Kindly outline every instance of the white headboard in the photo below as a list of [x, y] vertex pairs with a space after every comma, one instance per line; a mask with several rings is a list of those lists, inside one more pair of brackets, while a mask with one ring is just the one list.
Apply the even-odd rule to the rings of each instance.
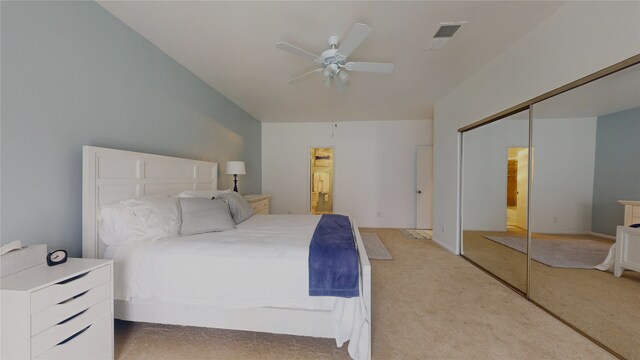
[[105, 246], [98, 238], [98, 221], [99, 207], [103, 204], [142, 196], [155, 195], [170, 195], [174, 196], [185, 190], [217, 190], [217, 163], [216, 163], [104, 148], [88, 146], [83, 146], [83, 209], [82, 213], [83, 231], [83, 258], [96, 258], [101, 257]]

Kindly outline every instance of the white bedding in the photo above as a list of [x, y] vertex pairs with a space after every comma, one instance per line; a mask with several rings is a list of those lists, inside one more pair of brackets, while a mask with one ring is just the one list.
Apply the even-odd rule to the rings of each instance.
[[181, 237], [168, 237], [156, 240], [141, 240], [128, 242], [113, 249], [108, 249], [107, 254], [112, 254], [115, 266], [114, 294], [116, 299], [128, 301], [139, 300], [215, 306], [228, 309], [263, 307], [278, 307], [332, 311], [336, 341], [339, 347], [350, 338], [349, 351], [352, 357], [358, 358], [359, 348], [368, 343], [368, 330], [369, 322], [366, 318], [367, 311], [362, 298], [316, 297], [308, 296], [308, 259], [309, 243], [320, 216], [308, 215], [255, 215], [232, 230]]

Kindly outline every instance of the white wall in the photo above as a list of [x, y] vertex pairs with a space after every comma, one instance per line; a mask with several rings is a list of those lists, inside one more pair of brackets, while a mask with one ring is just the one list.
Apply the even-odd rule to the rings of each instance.
[[[575, 118], [571, 119], [535, 119], [533, 131], [534, 147], [534, 179], [532, 201], [533, 231], [545, 233], [589, 233], [591, 226], [591, 210], [593, 193], [595, 154], [596, 118]], [[507, 151], [508, 147], [528, 147], [528, 121], [504, 119], [466, 133], [463, 137], [463, 164], [464, 169], [463, 196], [463, 225], [465, 230], [494, 231], [506, 231], [506, 203]]]
[[453, 252], [459, 253], [459, 242], [457, 238], [458, 184], [459, 146], [457, 129], [471, 123], [582, 77], [608, 66], [640, 53], [640, 2], [569, 2], [555, 12], [539, 25], [437, 103], [434, 112], [434, 240]]
[[464, 229], [469, 230], [494, 231], [502, 231], [506, 230], [507, 176], [507, 155], [508, 147], [528, 147], [528, 121], [522, 120], [505, 119], [464, 134], [464, 144], [463, 148], [465, 180], [463, 186], [464, 200]]
[[326, 123], [262, 123], [262, 160], [263, 168], [262, 179], [263, 193], [271, 193], [271, 212], [277, 214], [309, 214], [309, 148], [314, 147], [335, 147], [334, 202], [334, 212], [353, 215], [360, 226], [409, 228], [415, 227], [416, 145], [432, 145], [432, 120], [402, 120], [398, 121], [369, 121]]
[[534, 168], [532, 203], [532, 231], [542, 233], [590, 233], [593, 196], [597, 118], [574, 118], [570, 119], [535, 119], [533, 128]]

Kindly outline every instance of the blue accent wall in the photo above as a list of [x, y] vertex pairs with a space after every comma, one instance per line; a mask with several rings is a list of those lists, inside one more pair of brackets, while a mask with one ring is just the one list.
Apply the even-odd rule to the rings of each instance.
[[620, 200], [640, 200], [640, 107], [599, 117], [597, 121], [594, 186], [592, 213], [592, 232], [616, 236], [616, 226], [623, 225], [624, 217], [624, 206], [616, 202]]
[[245, 160], [248, 174], [240, 177], [240, 192], [261, 193], [261, 123], [94, 2], [15, 2], [1, 1], [1, 56], [0, 233], [2, 245], [17, 239], [27, 244], [47, 243], [49, 248], [65, 248], [74, 256], [81, 256], [82, 145], [90, 145], [219, 162], [219, 187], [223, 188], [231, 186], [230, 178], [222, 173], [226, 160]]

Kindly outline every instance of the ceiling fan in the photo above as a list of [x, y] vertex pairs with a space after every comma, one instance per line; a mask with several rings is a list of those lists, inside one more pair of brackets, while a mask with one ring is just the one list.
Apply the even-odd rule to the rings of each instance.
[[317, 73], [322, 73], [326, 87], [330, 87], [333, 79], [338, 89], [342, 91], [344, 90], [349, 80], [349, 76], [348, 71], [372, 72], [377, 73], [390, 73], [394, 68], [393, 63], [357, 62], [347, 62], [348, 57], [367, 37], [372, 30], [368, 25], [360, 23], [356, 23], [351, 30], [345, 39], [341, 41], [338, 36], [332, 35], [328, 37], [328, 43], [330, 48], [326, 50], [319, 56], [285, 42], [277, 42], [276, 48], [310, 59], [322, 66], [322, 67], [294, 77], [287, 81], [290, 85]]

